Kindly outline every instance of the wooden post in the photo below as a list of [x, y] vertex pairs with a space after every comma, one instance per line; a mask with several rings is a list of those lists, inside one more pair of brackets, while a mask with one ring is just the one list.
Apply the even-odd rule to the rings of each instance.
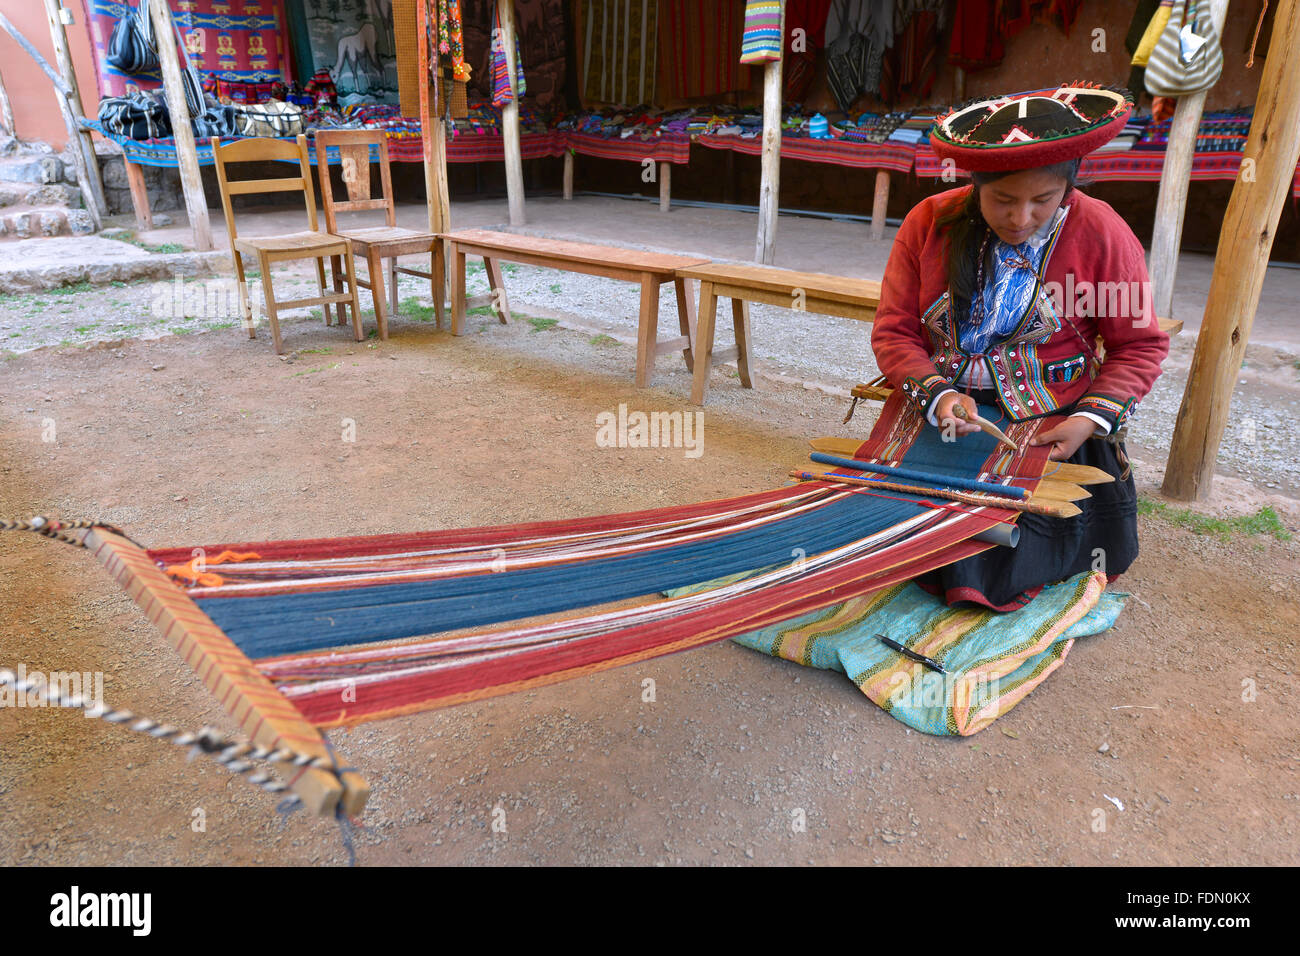
[[879, 169], [876, 174], [871, 225], [871, 239], [876, 240], [882, 239], [886, 225], [887, 209], [891, 183], [890, 171], [884, 169]]
[[510, 222], [512, 226], [525, 225], [524, 196], [516, 73], [515, 16], [513, 0], [498, 0], [501, 26], [498, 42], [502, 43], [511, 94], [511, 100], [503, 107], [502, 116], [506, 177]]
[[567, 148], [564, 154], [563, 161], [563, 167], [562, 194], [564, 200], [572, 200], [573, 196], [573, 187], [575, 160], [575, 155], [572, 148]]
[[755, 261], [767, 265], [773, 264], [779, 203], [780, 175], [782, 84], [782, 70], [785, 42], [785, 2], [782, 0], [780, 30], [783, 56], [764, 65], [763, 140], [761, 159], [761, 179]]
[[670, 211], [671, 199], [671, 164], [667, 161], [659, 163], [660, 207], [660, 211], [665, 213]]
[[57, 65], [62, 76], [69, 89], [68, 102], [78, 134], [68, 143], [68, 149], [81, 149], [87, 169], [87, 177], [91, 190], [91, 195], [85, 197], [86, 206], [96, 205], [100, 216], [109, 214], [104, 194], [101, 175], [90, 132], [80, 124], [85, 115], [79, 91], [74, 67], [70, 53], [59, 0], [44, 0]]
[[4, 85], [2, 74], [0, 76], [0, 126], [7, 135], [16, 136], [16, 128], [11, 103]]
[[954, 104], [960, 103], [966, 99], [966, 75], [964, 69], [960, 67], [955, 67], [953, 77], [954, 99]]
[[[1153, 298], [1156, 314], [1162, 317], [1172, 317], [1172, 302], [1191, 168], [1207, 90], [1178, 99], [1169, 134], [1159, 187], [1148, 269], [1152, 282]], [[1210, 0], [1211, 16], [1216, 31], [1221, 38], [1229, 0]]]
[[1300, 0], [1281, 0], [1275, 14], [1272, 40], [1264, 66], [1253, 119], [1244, 152], [1243, 167], [1236, 179], [1223, 223], [1204, 316], [1176, 424], [1162, 489], [1167, 496], [1183, 500], [1203, 500], [1210, 492], [1217, 453], [1225, 431], [1230, 402], [1250, 334], [1280, 214], [1289, 192], [1300, 153]]
[[429, 78], [430, 74], [430, 53], [428, 40], [429, 0], [418, 0], [416, 19], [416, 32], [418, 48], [418, 74], [420, 78], [420, 110], [428, 220], [428, 227], [431, 232], [440, 233], [451, 230], [447, 171], [445, 126], [440, 115], [435, 115], [438, 105], [431, 103]]
[[189, 222], [193, 231], [195, 251], [208, 251], [214, 248], [194, 136], [182, 83], [180, 63], [176, 48], [176, 32], [171, 12], [165, 0], [140, 0], [149, 5], [157, 39], [158, 53], [167, 105], [172, 124], [177, 159]]

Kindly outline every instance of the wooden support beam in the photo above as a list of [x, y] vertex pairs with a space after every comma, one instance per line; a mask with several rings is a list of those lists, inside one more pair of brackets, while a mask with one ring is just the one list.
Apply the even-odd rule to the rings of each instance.
[[12, 106], [5, 87], [2, 75], [0, 75], [0, 126], [7, 135], [17, 136]]
[[660, 201], [659, 207], [661, 212], [669, 212], [671, 205], [671, 164], [668, 162], [661, 162], [658, 167], [659, 171]]
[[525, 224], [524, 196], [517, 82], [515, 15], [513, 0], [498, 0], [501, 26], [500, 36], [495, 39], [502, 44], [512, 99], [503, 106], [502, 115], [506, 177], [510, 222], [511, 226], [521, 226]]
[[573, 187], [575, 160], [574, 151], [570, 148], [565, 151], [563, 159], [563, 199], [567, 201], [573, 199]]
[[85, 205], [97, 232], [102, 226], [102, 218], [98, 204], [94, 200], [94, 191], [90, 179], [90, 173], [85, 156], [77, 146], [80, 129], [73, 112], [69, 99], [71, 92], [67, 82], [57, 74], [45, 59], [4, 14], [0, 12], [0, 25], [37, 64], [54, 85], [57, 103], [63, 116], [79, 184], [84, 196], [91, 200]]
[[1203, 500], [1211, 490], [1215, 462], [1226, 424], [1233, 391], [1249, 339], [1280, 214], [1287, 198], [1300, 153], [1300, 0], [1281, 0], [1276, 10], [1270, 47], [1264, 65], [1253, 118], [1244, 151], [1243, 168], [1235, 182], [1223, 223], [1202, 324], [1176, 424], [1162, 489], [1167, 496], [1183, 500]]
[[80, 124], [85, 115], [65, 29], [63, 10], [58, 0], [44, 0], [57, 65], [62, 76], [69, 89], [68, 103], [77, 133], [68, 143], [69, 150], [81, 149], [86, 168], [90, 194], [84, 197], [87, 208], [93, 204], [101, 217], [109, 214], [91, 132]]
[[782, 41], [782, 56], [764, 65], [761, 177], [755, 261], [766, 266], [774, 263], [775, 243], [779, 204], [780, 176], [782, 85], [782, 73], [785, 38], [785, 2], [782, 0], [780, 34]]
[[140, 0], [148, 5], [154, 25], [158, 46], [158, 53], [167, 105], [172, 124], [178, 166], [190, 225], [193, 232], [195, 251], [208, 251], [214, 248], [207, 206], [196, 149], [196, 145], [182, 83], [180, 63], [175, 40], [177, 35], [170, 9], [165, 0]]
[[[1171, 125], [1161, 174], [1148, 267], [1156, 313], [1162, 316], [1172, 316], [1172, 302], [1183, 223], [1197, 136], [1208, 90], [1179, 98]], [[1229, 0], [1210, 0], [1211, 16], [1216, 32], [1221, 38]]]
[[871, 239], [876, 240], [882, 239], [886, 225], [888, 202], [891, 184], [890, 172], [885, 169], [879, 169], [876, 173], [871, 224]]

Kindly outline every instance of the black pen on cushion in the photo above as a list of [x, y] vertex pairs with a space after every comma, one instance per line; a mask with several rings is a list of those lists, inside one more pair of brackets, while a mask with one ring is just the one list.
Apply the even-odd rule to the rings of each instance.
[[938, 673], [947, 674], [946, 668], [933, 659], [920, 654], [910, 649], [904, 645], [882, 634], [878, 634], [874, 636], [887, 646], [903, 655], [909, 659], [919, 663]]

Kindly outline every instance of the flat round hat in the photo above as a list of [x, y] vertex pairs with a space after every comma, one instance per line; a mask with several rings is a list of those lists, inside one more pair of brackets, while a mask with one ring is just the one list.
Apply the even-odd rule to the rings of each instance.
[[1135, 104], [1131, 93], [1125, 89], [1078, 84], [1014, 94], [962, 105], [938, 120], [929, 137], [932, 150], [942, 158], [951, 158], [959, 168], [975, 172], [1031, 169], [1082, 157], [1111, 141], [1122, 129]]

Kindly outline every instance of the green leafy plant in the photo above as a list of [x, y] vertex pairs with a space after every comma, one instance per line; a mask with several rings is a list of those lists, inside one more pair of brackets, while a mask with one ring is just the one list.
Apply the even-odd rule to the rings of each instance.
[[1188, 509], [1176, 509], [1164, 503], [1141, 497], [1138, 502], [1138, 514], [1155, 517], [1198, 534], [1214, 536], [1226, 542], [1235, 534], [1247, 536], [1266, 535], [1284, 542], [1291, 540], [1292, 535], [1286, 528], [1273, 508], [1261, 507], [1256, 513], [1229, 518], [1220, 518], [1201, 514]]

